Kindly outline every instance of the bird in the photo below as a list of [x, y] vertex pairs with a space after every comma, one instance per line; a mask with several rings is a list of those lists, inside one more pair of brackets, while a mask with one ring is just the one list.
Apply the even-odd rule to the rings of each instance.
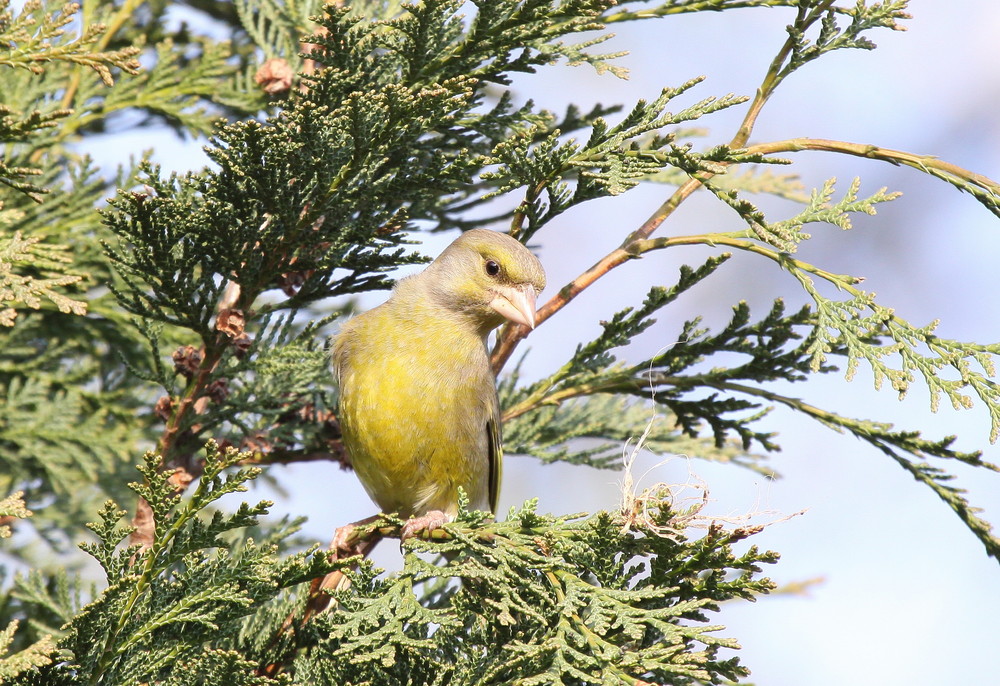
[[404, 540], [422, 530], [432, 530], [455, 518], [459, 505], [459, 488], [465, 490], [471, 509], [497, 511], [502, 456], [500, 407], [487, 347], [487, 335], [507, 320], [534, 329], [536, 321], [536, 299], [546, 284], [542, 263], [520, 242], [509, 235], [485, 229], [471, 229], [459, 236], [422, 272], [399, 280], [386, 303], [345, 321], [333, 344], [333, 362], [339, 385], [339, 414], [344, 444], [360, 482], [381, 510], [406, 520], [400, 537]]

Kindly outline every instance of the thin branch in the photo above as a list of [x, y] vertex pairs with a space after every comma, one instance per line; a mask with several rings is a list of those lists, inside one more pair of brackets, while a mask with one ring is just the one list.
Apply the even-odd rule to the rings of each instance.
[[1000, 183], [982, 175], [930, 155], [924, 155], [885, 148], [873, 145], [827, 139], [805, 138], [794, 138], [785, 140], [751, 145], [745, 149], [747, 153], [768, 155], [782, 153], [809, 151], [833, 152], [882, 161], [897, 165], [908, 166], [946, 181], [959, 189], [971, 193], [995, 214], [1000, 216]]
[[350, 469], [350, 464], [346, 451], [343, 447], [341, 441], [335, 441], [333, 450], [328, 451], [318, 450], [289, 450], [277, 449], [267, 452], [254, 452], [251, 458], [241, 461], [239, 465], [265, 465], [280, 464], [284, 465], [309, 462], [329, 461], [340, 464], [343, 469]]

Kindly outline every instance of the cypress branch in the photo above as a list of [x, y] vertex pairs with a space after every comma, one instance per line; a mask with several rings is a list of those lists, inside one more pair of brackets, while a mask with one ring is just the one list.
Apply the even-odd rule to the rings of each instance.
[[[997, 183], [937, 158], [842, 141], [802, 138], [750, 144], [758, 117], [788, 75], [839, 49], [871, 49], [875, 29], [900, 30], [906, 3], [761, 0], [511, 0], [335, 3], [255, 1], [183, 3], [197, 20], [182, 29], [167, 21], [171, 3], [101, 2], [52, 12], [33, 2], [16, 13], [0, 7], [0, 33], [13, 47], [0, 76], [6, 103], [0, 115], [0, 323], [0, 415], [0, 495], [24, 490], [23, 498], [0, 502], [5, 556], [34, 571], [0, 587], [0, 676], [16, 684], [241, 684], [722, 683], [746, 676], [734, 639], [713, 621], [721, 602], [759, 597], [774, 587], [760, 572], [778, 556], [744, 543], [761, 525], [724, 526], [666, 486], [624, 495], [620, 510], [570, 516], [541, 514], [530, 501], [501, 521], [463, 507], [457, 521], [404, 543], [403, 569], [385, 574], [369, 561], [323, 552], [298, 533], [299, 520], [267, 520], [268, 503], [229, 503], [274, 464], [327, 459], [347, 467], [325, 340], [363, 292], [390, 288], [398, 268], [422, 263], [420, 232], [482, 227], [507, 230], [522, 241], [542, 241], [553, 222], [592, 199], [619, 197], [649, 182], [674, 186], [659, 208], [539, 308], [540, 326], [612, 271], [662, 250], [702, 245], [720, 251], [602, 321], [599, 336], [579, 343], [560, 368], [531, 382], [515, 370], [500, 381], [508, 453], [608, 468], [636, 435], [645, 449], [737, 464], [775, 477], [765, 459], [780, 447], [767, 415], [775, 404], [862, 441], [936, 494], [995, 558], [1000, 547], [985, 518], [953, 482], [952, 465], [997, 472], [980, 453], [881, 422], [844, 416], [778, 390], [843, 368], [849, 380], [863, 364], [901, 395], [922, 384], [935, 410], [944, 398], [958, 409], [980, 400], [1000, 433], [1000, 399], [995, 381], [997, 344], [951, 340], [931, 325], [913, 325], [859, 286], [861, 279], [793, 254], [824, 224], [848, 230], [853, 212], [872, 214], [895, 195], [883, 188], [865, 197], [857, 179], [838, 195], [832, 180], [808, 192], [780, 155], [809, 149], [907, 165], [964, 191], [997, 215]], [[692, 12], [767, 7], [785, 14], [788, 33], [752, 97], [700, 94], [701, 76], [627, 106], [569, 106], [560, 115], [519, 99], [510, 84], [560, 62], [624, 77], [618, 53], [603, 53], [607, 26]], [[788, 272], [812, 305], [788, 312], [780, 299], [762, 314], [739, 301], [719, 328], [693, 318], [655, 354], [632, 360], [628, 345], [659, 334], [656, 323], [686, 291], [718, 277], [736, 249]], [[121, 128], [136, 131], [163, 122], [184, 136], [208, 135], [209, 168], [170, 174], [143, 158], [110, 175], [76, 154], [75, 141]], [[701, 187], [733, 210], [733, 226], [698, 234], [666, 233], [667, 219]], [[80, 539], [106, 576], [97, 587], [85, 582], [67, 549]], [[713, 115], [745, 107], [733, 135], [702, 145]], [[336, 571], [353, 582], [335, 589], [328, 610], [316, 613], [317, 580]], [[527, 332], [508, 326], [493, 352], [500, 373]], [[357, 536], [398, 537], [402, 521], [384, 514]], [[791, 200], [801, 206], [777, 219], [756, 196]], [[131, 462], [151, 445], [135, 483]]]

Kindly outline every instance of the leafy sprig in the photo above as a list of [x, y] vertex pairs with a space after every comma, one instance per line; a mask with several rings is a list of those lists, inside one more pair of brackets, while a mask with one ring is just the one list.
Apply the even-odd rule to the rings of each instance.
[[44, 13], [45, 8], [41, 0], [28, 0], [15, 17], [10, 10], [9, 0], [1, 0], [0, 5], [0, 41], [12, 48], [0, 55], [0, 65], [26, 69], [36, 74], [45, 72], [45, 64], [54, 61], [62, 61], [91, 68], [97, 72], [105, 86], [113, 86], [114, 80], [111, 68], [118, 69], [130, 74], [137, 74], [140, 66], [136, 58], [140, 49], [131, 46], [107, 52], [96, 45], [106, 30], [105, 26], [98, 24], [89, 24], [75, 38], [64, 29], [73, 22], [80, 8], [78, 4], [68, 3], [56, 12]]
[[675, 135], [662, 130], [739, 104], [746, 99], [729, 94], [721, 98], [709, 97], [674, 114], [666, 110], [669, 103], [701, 82], [700, 77], [675, 88], [667, 88], [652, 102], [640, 100], [619, 123], [611, 125], [602, 116], [592, 120], [589, 138], [584, 144], [572, 140], [562, 141], [563, 132], [556, 127], [540, 137], [539, 129], [529, 130], [498, 145], [486, 161], [497, 168], [482, 173], [481, 178], [495, 187], [486, 197], [498, 196], [522, 187], [528, 190], [514, 218], [512, 232], [527, 241], [549, 221], [574, 206], [593, 199], [621, 194], [662, 170], [668, 164], [688, 170], [702, 166], [702, 156], [692, 152], [689, 147], [675, 144]]
[[[778, 73], [778, 79], [783, 78], [810, 62], [832, 51], [843, 49], [855, 49], [872, 50], [877, 46], [864, 34], [874, 29], [906, 30], [899, 22], [911, 18], [905, 11], [907, 0], [891, 0], [869, 4], [861, 1], [848, 8], [835, 6], [830, 0], [813, 0], [799, 4], [799, 18], [812, 18], [812, 22], [797, 22], [790, 25], [787, 29], [791, 46], [786, 62]], [[806, 26], [810, 28], [819, 18], [819, 27], [815, 38], [808, 37]], [[844, 16], [850, 20], [842, 25], [838, 20]]]
[[12, 620], [0, 633], [0, 679], [10, 679], [35, 668], [44, 667], [52, 662], [55, 651], [55, 646], [49, 636], [13, 654], [6, 655], [20, 623], [16, 620]]
[[[43, 244], [39, 238], [25, 238], [19, 231], [8, 237], [0, 236], [0, 308], [0, 326], [14, 326], [17, 314], [14, 305], [38, 310], [42, 305], [43, 299], [53, 304], [60, 312], [81, 315], [86, 313], [86, 303], [66, 296], [61, 290], [80, 281], [83, 277], [70, 271], [67, 267], [71, 261], [66, 255], [66, 246]], [[15, 267], [28, 273], [23, 275], [16, 272]]]
[[[880, 388], [886, 379], [901, 398], [905, 397], [918, 373], [929, 391], [932, 411], [938, 410], [942, 396], [948, 398], [955, 409], [967, 409], [975, 404], [966, 389], [971, 390], [987, 408], [991, 419], [990, 443], [1000, 438], [1000, 387], [992, 380], [996, 375], [996, 361], [1000, 353], [1000, 344], [983, 345], [940, 338], [934, 332], [938, 325], [937, 320], [923, 327], [917, 327], [899, 317], [890, 309], [875, 302], [874, 294], [851, 288], [854, 296], [851, 300], [833, 301], [820, 296], [808, 275], [796, 271], [797, 277], [816, 302], [817, 334], [812, 351], [814, 364], [821, 364], [832, 344], [846, 349], [848, 360], [847, 370], [848, 378], [852, 378], [862, 360], [872, 369], [875, 388]], [[957, 378], [949, 378], [943, 373], [950, 368], [957, 373]], [[869, 343], [877, 334], [880, 345]], [[898, 367], [891, 364], [893, 359], [898, 359]]]
[[750, 227], [753, 237], [774, 247], [783, 252], [794, 253], [801, 242], [810, 239], [811, 235], [803, 231], [804, 225], [812, 223], [828, 224], [847, 231], [852, 228], [850, 216], [853, 212], [874, 215], [878, 204], [899, 198], [901, 193], [889, 192], [884, 187], [867, 198], [858, 198], [861, 182], [859, 178], [855, 178], [842, 198], [834, 202], [836, 179], [827, 179], [822, 188], [813, 190], [803, 208], [795, 216], [784, 220], [768, 222], [761, 211], [750, 202], [739, 196], [735, 188], [725, 190], [717, 189], [714, 180], [705, 184], [718, 198], [735, 210]]

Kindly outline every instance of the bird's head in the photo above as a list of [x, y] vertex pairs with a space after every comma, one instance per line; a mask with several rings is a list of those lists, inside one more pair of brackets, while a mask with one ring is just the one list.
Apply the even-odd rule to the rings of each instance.
[[472, 318], [484, 334], [502, 323], [505, 319], [533, 328], [535, 324], [535, 299], [545, 285], [545, 275], [541, 263], [523, 244], [507, 235], [483, 229], [474, 229], [466, 232], [449, 245], [425, 271], [434, 300], [451, 311]]

